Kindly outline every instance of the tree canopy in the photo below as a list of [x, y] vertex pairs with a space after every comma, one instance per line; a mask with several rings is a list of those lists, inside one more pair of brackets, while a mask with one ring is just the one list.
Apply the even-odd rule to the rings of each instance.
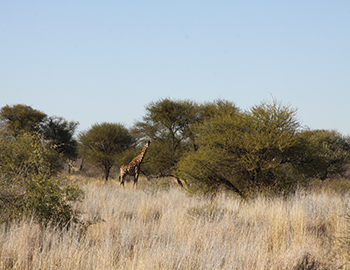
[[7, 105], [1, 108], [0, 115], [0, 119], [4, 122], [5, 128], [9, 130], [13, 136], [17, 136], [23, 133], [27, 132], [32, 133], [38, 131], [40, 126], [44, 121], [47, 116], [46, 114], [40, 111], [34, 109], [29, 106], [21, 104], [11, 106]]
[[79, 123], [78, 122], [70, 121], [70, 122], [61, 117], [47, 117], [43, 124], [43, 130], [45, 139], [49, 140], [58, 152], [68, 159], [76, 159], [78, 154], [77, 153], [77, 141], [74, 136], [76, 130]]
[[168, 99], [162, 99], [156, 102], [151, 102], [146, 108], [146, 114], [143, 119], [135, 124], [131, 132], [136, 138], [144, 140], [152, 140], [152, 148], [149, 149], [149, 154], [147, 158], [149, 161], [148, 166], [144, 165], [144, 170], [149, 174], [161, 176], [166, 176], [173, 175], [173, 166], [177, 163], [185, 149], [193, 139], [190, 130], [196, 121], [198, 106], [197, 104], [191, 101], [176, 101]]
[[145, 140], [149, 139], [153, 142], [147, 158], [147, 163], [143, 168], [148, 175], [159, 176], [174, 176], [175, 166], [186, 152], [192, 150], [197, 150], [196, 138], [197, 134], [196, 130], [197, 126], [215, 115], [220, 114], [230, 115], [240, 111], [232, 102], [221, 100], [199, 104], [193, 101], [185, 100], [173, 100], [166, 98], [151, 103], [146, 106], [146, 113], [142, 120], [135, 123], [131, 131], [132, 135], [137, 138]]
[[79, 152], [82, 157], [85, 158], [88, 163], [95, 165], [103, 170], [105, 177], [105, 181], [107, 182], [109, 177], [111, 168], [121, 159], [121, 154], [127, 149], [134, 144], [134, 140], [127, 129], [122, 124], [116, 123], [103, 123], [94, 125], [87, 131], [79, 134]]

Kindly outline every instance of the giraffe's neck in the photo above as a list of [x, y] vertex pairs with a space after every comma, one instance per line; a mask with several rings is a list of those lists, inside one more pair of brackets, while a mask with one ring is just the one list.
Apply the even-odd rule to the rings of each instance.
[[148, 144], [146, 144], [143, 148], [141, 152], [138, 156], [133, 159], [133, 162], [137, 163], [135, 164], [140, 164], [142, 161], [144, 157], [148, 147]]

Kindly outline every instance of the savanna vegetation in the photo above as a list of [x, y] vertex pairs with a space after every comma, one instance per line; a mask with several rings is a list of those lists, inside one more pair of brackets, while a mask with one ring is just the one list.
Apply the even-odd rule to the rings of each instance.
[[[76, 135], [78, 122], [68, 121], [60, 117], [51, 117], [42, 112], [21, 104], [3, 107], [0, 112], [1, 127], [0, 142], [0, 269], [350, 269], [349, 170], [350, 138], [332, 130], [311, 130], [300, 125], [296, 110], [277, 101], [263, 102], [244, 111], [228, 100], [218, 100], [201, 104], [187, 100], [160, 99], [147, 105], [144, 116], [129, 129], [120, 123], [99, 123]], [[137, 190], [121, 188], [118, 183], [118, 169], [122, 164], [131, 161], [140, 151], [146, 139], [152, 141], [141, 167], [142, 176]]]

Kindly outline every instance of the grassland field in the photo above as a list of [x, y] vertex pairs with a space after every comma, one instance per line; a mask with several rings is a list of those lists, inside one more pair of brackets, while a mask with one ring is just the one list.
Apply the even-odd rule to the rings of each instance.
[[222, 193], [213, 198], [191, 196], [175, 185], [150, 184], [144, 179], [140, 179], [140, 184], [136, 190], [132, 189], [131, 184], [127, 184], [125, 189], [120, 187], [115, 179], [106, 184], [99, 179], [72, 176], [72, 180], [77, 182], [85, 193], [85, 199], [74, 204], [74, 208], [80, 211], [86, 226], [75, 226], [63, 231], [53, 228], [42, 229], [33, 220], [25, 220], [0, 227], [0, 269], [31, 269], [35, 270], [64, 269], [84, 270], [105, 269], [233, 269], [350, 269], [350, 242], [349, 193], [317, 188], [306, 191], [301, 190], [286, 198], [260, 196], [248, 201], [244, 201], [230, 194]]

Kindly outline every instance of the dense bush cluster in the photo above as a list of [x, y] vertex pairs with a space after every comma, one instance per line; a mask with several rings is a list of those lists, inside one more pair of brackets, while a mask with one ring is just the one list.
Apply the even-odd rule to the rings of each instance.
[[276, 193], [285, 193], [291, 191], [301, 184], [306, 184], [311, 178], [319, 178], [323, 179], [344, 173], [345, 165], [349, 160], [350, 141], [337, 132], [321, 130], [315, 131], [306, 131], [302, 130], [296, 118], [294, 110], [277, 102], [270, 103], [263, 103], [253, 107], [250, 111], [237, 113], [233, 115], [218, 115], [213, 117], [197, 127], [197, 144], [201, 147], [196, 151], [187, 152], [177, 165], [178, 176], [188, 181], [193, 192], [216, 192], [222, 185], [244, 196], [257, 192]]
[[154, 141], [150, 148], [143, 169], [147, 174], [154, 176], [173, 176], [186, 182], [188, 190], [193, 193], [215, 193], [223, 188], [233, 191], [243, 197], [249, 196], [258, 192], [284, 194], [294, 190], [298, 186], [307, 184], [311, 179], [318, 178], [322, 180], [343, 174], [350, 158], [350, 139], [335, 131], [321, 130], [310, 130], [303, 128], [297, 118], [295, 109], [286, 106], [275, 100], [271, 102], [263, 102], [246, 111], [239, 110], [231, 101], [219, 100], [209, 103], [199, 104], [188, 101], [178, 101], [163, 99], [148, 105], [144, 119], [136, 123], [131, 131], [136, 138], [142, 139], [146, 138]]

